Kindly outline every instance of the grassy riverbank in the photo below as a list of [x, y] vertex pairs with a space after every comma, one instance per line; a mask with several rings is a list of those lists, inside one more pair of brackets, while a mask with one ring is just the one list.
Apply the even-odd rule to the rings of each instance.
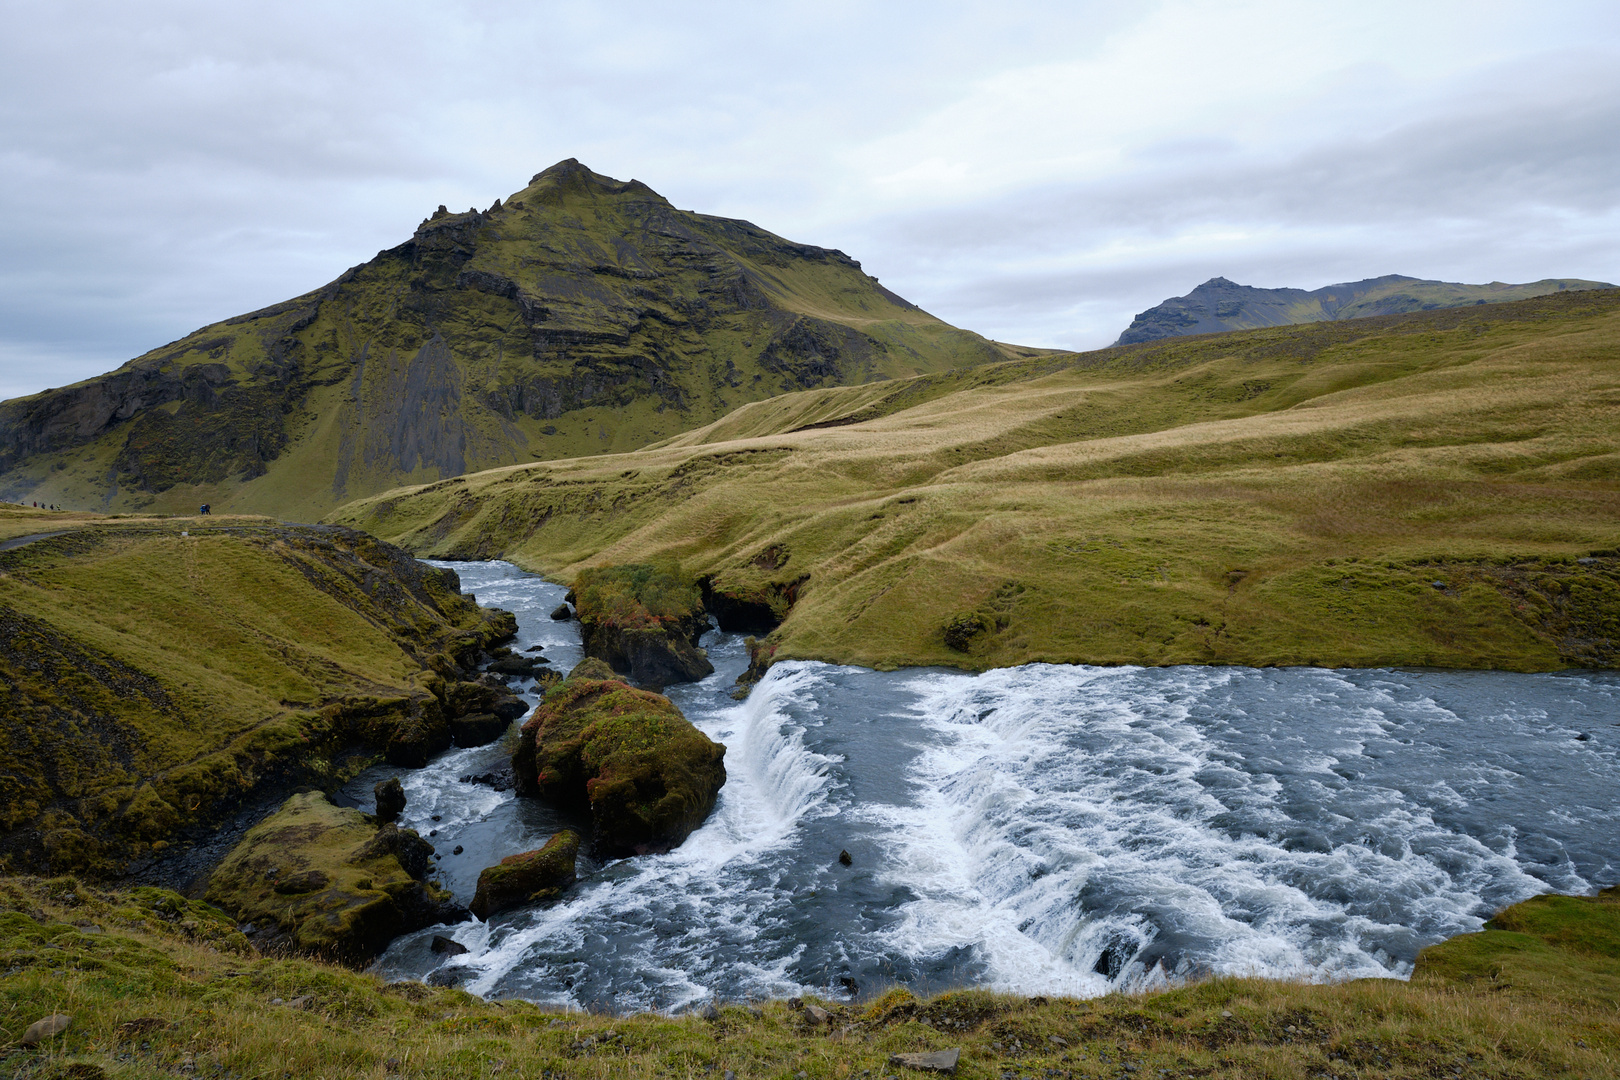
[[351, 529], [283, 525], [260, 518], [112, 518], [0, 506], [0, 546], [39, 537], [0, 551], [0, 868], [117, 871], [136, 862], [175, 857], [174, 842], [202, 839], [245, 799], [285, 794], [287, 785], [333, 782], [399, 741], [428, 737], [444, 723], [438, 699], [458, 657], [499, 636], [501, 620], [459, 595], [454, 579]]
[[1033, 662], [1420, 665], [1528, 670], [1615, 665], [1620, 652], [1620, 294], [1612, 289], [1481, 307], [1181, 339], [1088, 354], [1038, 357], [906, 380], [788, 395], [744, 407], [708, 427], [639, 451], [505, 468], [359, 500], [333, 516], [428, 556], [505, 559], [568, 580], [591, 564], [672, 563], [745, 600], [797, 599], [772, 641], [778, 655], [890, 667], [917, 663], [983, 668]]
[[[850, 1006], [826, 1001], [832, 1024], [815, 1027], [786, 1002], [724, 1006], [716, 1017], [563, 1013], [516, 1001], [486, 1002], [457, 990], [394, 983], [334, 966], [253, 955], [227, 918], [161, 890], [106, 892], [63, 879], [0, 879], [0, 1021], [11, 1049], [0, 1052], [0, 1068], [17, 1077], [384, 1078], [550, 1077], [571, 1079], [720, 1077], [728, 1069], [741, 1080], [851, 1080], [905, 1073], [887, 1060], [891, 1053], [960, 1047], [959, 1077], [1214, 1077], [1614, 1077], [1620, 1057], [1620, 898], [1539, 898], [1503, 913], [1503, 928], [1452, 940], [1424, 953], [1412, 982], [1365, 980], [1331, 987], [1224, 978], [1161, 993], [1084, 1001], [1027, 999], [969, 990], [918, 1002], [902, 991]], [[15, 1045], [29, 1023], [53, 1012], [74, 1017], [68, 1032], [33, 1051]]]

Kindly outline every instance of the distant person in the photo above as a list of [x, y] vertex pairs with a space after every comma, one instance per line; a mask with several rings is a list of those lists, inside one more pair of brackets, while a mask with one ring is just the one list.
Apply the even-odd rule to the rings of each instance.
[[200, 515], [211, 515], [211, 509], [210, 504], [202, 504], [200, 508]]

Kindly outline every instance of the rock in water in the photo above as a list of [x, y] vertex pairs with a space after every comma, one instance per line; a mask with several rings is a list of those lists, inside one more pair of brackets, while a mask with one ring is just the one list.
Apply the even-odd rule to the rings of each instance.
[[35, 1022], [28, 1027], [21, 1039], [22, 1046], [34, 1046], [67, 1030], [72, 1021], [72, 1016], [65, 1014], [52, 1014]]
[[659, 686], [701, 679], [715, 670], [696, 643], [710, 625], [702, 605], [702, 593], [696, 584], [676, 573], [643, 564], [588, 568], [575, 583], [576, 605], [585, 653], [604, 660], [616, 671], [628, 672], [637, 682]]
[[553, 835], [541, 849], [504, 858], [498, 865], [485, 868], [480, 874], [470, 910], [481, 919], [488, 919], [492, 914], [524, 903], [554, 898], [575, 880], [575, 861], [582, 838], [571, 830], [564, 830]]
[[434, 935], [430, 943], [430, 951], [436, 954], [444, 954], [450, 956], [462, 955], [468, 952], [467, 947], [452, 939], [442, 935]]
[[406, 806], [406, 799], [400, 780], [396, 777], [377, 783], [373, 789], [376, 802], [376, 816], [383, 823], [396, 821]]
[[558, 621], [570, 621], [573, 617], [573, 612], [566, 603], [558, 605], [550, 614], [550, 619]]
[[450, 722], [451, 735], [456, 746], [466, 748], [486, 745], [499, 739], [510, 726], [511, 722], [492, 713], [482, 713], [457, 718]]
[[891, 1065], [925, 1071], [952, 1074], [956, 1071], [961, 1052], [959, 1047], [940, 1051], [892, 1054], [889, 1059]]
[[850, 853], [846, 850], [841, 850], [838, 858], [838, 862], [845, 867], [851, 866], [853, 861]]
[[350, 962], [365, 960], [381, 952], [395, 936], [439, 922], [458, 922], [467, 915], [446, 892], [423, 880], [433, 848], [415, 832], [387, 823], [378, 828], [359, 810], [334, 806], [319, 791], [292, 796], [276, 813], [252, 829], [209, 877], [206, 898], [241, 920], [276, 929], [276, 938], [303, 952]]
[[594, 844], [604, 853], [664, 851], [677, 846], [709, 815], [726, 777], [723, 761], [725, 749], [694, 727], [666, 697], [632, 688], [614, 676], [600, 660], [586, 660], [539, 707], [524, 725], [512, 766], [518, 791], [564, 806], [590, 810], [594, 826]]

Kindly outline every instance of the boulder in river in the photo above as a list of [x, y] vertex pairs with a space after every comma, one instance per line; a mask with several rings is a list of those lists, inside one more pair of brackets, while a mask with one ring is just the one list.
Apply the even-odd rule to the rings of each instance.
[[396, 821], [406, 807], [406, 798], [399, 778], [395, 777], [377, 783], [374, 788], [376, 815], [379, 821], [384, 823]]
[[558, 621], [567, 621], [573, 619], [573, 612], [566, 602], [557, 606], [550, 614], [550, 619]]
[[576, 857], [581, 841], [579, 834], [570, 830], [562, 830], [552, 836], [541, 849], [503, 858], [497, 866], [487, 867], [480, 874], [470, 910], [480, 918], [485, 920], [492, 914], [521, 904], [555, 898], [575, 880]]
[[453, 740], [456, 746], [464, 748], [486, 745], [499, 739], [511, 725], [511, 720], [502, 718], [492, 713], [482, 713], [460, 717], [450, 722], [450, 727]]
[[395, 936], [437, 923], [461, 921], [467, 914], [446, 892], [423, 880], [433, 848], [413, 830], [401, 830], [391, 823], [377, 827], [357, 809], [336, 807], [319, 791], [292, 796], [277, 812], [251, 829], [211, 875], [205, 897], [240, 920], [275, 929], [271, 937], [302, 952], [348, 962], [363, 961], [380, 953]]
[[518, 792], [591, 812], [596, 847], [605, 853], [665, 851], [679, 845], [710, 813], [726, 777], [723, 761], [725, 750], [692, 725], [666, 696], [632, 688], [617, 677], [601, 678], [603, 664], [587, 660], [547, 697], [525, 724], [512, 762]]
[[547, 663], [543, 658], [517, 655], [512, 655], [497, 659], [488, 665], [487, 670], [496, 674], [520, 677], [532, 677], [537, 669]]
[[715, 670], [696, 642], [709, 627], [698, 585], [674, 571], [641, 564], [591, 568], [581, 573], [575, 584], [576, 604], [585, 654], [605, 660], [615, 671], [627, 673], [638, 682], [660, 686], [704, 678]]

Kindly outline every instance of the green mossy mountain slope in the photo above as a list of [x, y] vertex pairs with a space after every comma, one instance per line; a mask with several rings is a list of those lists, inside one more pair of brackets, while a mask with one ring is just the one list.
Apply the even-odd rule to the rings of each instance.
[[1518, 285], [1499, 282], [1478, 285], [1418, 279], [1400, 275], [1388, 276], [1326, 286], [1310, 291], [1292, 288], [1259, 288], [1237, 284], [1223, 277], [1210, 279], [1185, 296], [1173, 297], [1137, 315], [1115, 344], [1126, 345], [1172, 337], [1322, 321], [1362, 318], [1469, 305], [1481, 305], [1526, 299], [1563, 291], [1614, 288], [1611, 284], [1580, 279], [1547, 279]]
[[599, 176], [571, 159], [539, 173], [527, 187], [483, 212], [434, 213], [409, 240], [302, 297], [207, 327], [93, 380], [0, 404], [0, 497], [104, 510], [188, 511], [207, 501], [219, 509], [310, 519], [347, 500], [392, 487], [518, 462], [625, 450], [708, 423], [746, 402], [794, 390], [894, 378], [996, 359], [1006, 354], [976, 335], [950, 327], [885, 289], [842, 252], [793, 243], [746, 222], [678, 210], [646, 185]]
[[195, 840], [247, 802], [296, 784], [329, 784], [385, 754], [443, 748], [449, 744], [447, 702], [463, 664], [515, 629], [510, 614], [480, 608], [460, 594], [456, 575], [418, 563], [398, 549], [341, 527], [279, 525], [259, 519], [94, 519], [0, 507], [0, 566], [0, 866], [115, 872], [158, 855], [179, 839]]
[[570, 581], [586, 567], [643, 563], [676, 567], [757, 612], [793, 605], [763, 646], [767, 655], [875, 665], [944, 664], [976, 669], [1033, 662], [1380, 665], [1409, 664], [1537, 670], [1620, 662], [1620, 290], [1594, 290], [1478, 307], [1175, 339], [1078, 355], [1036, 357], [871, 386], [810, 391], [748, 405], [711, 426], [636, 452], [502, 469], [358, 500], [333, 516], [428, 555], [506, 559]]

